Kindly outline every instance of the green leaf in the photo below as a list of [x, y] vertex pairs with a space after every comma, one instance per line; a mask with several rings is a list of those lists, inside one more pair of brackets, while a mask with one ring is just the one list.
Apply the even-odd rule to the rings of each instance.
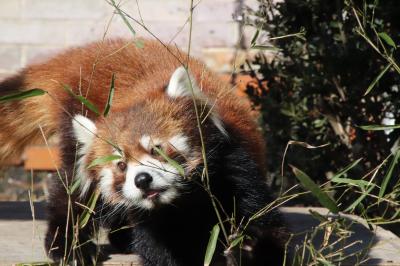
[[136, 31], [134, 30], [132, 26], [129, 22], [127, 18], [124, 13], [120, 8], [115, 2], [114, 0], [110, 0], [112, 5], [115, 9], [120, 17], [121, 17], [126, 25], [129, 29], [133, 35], [134, 36], [136, 35]]
[[29, 262], [25, 263], [19, 263], [15, 265], [17, 266], [47, 266], [56, 265], [55, 263], [45, 262]]
[[347, 208], [343, 211], [348, 212], [354, 210], [354, 208], [356, 208], [362, 201], [372, 190], [374, 187], [375, 186], [371, 186], [368, 190], [363, 192], [361, 196], [355, 201]]
[[252, 45], [251, 48], [253, 49], [264, 50], [277, 51], [281, 51], [281, 49], [274, 46], [268, 45]]
[[383, 40], [389, 45], [396, 49], [396, 45], [392, 38], [386, 33], [385, 32], [382, 32], [378, 33], [378, 36]]
[[113, 73], [112, 76], [111, 80], [110, 89], [108, 97], [106, 106], [103, 113], [103, 114], [105, 118], [108, 114], [111, 108], [113, 98], [115, 89], [115, 73]]
[[74, 193], [77, 190], [81, 183], [81, 177], [80, 179], [79, 177], [75, 179], [72, 184], [69, 190], [70, 190], [70, 194]]
[[395, 129], [399, 129], [400, 127], [400, 125], [364, 125], [359, 127], [364, 130], [375, 131], [384, 130]]
[[87, 168], [88, 169], [89, 169], [95, 166], [105, 164], [111, 161], [116, 160], [122, 158], [120, 155], [108, 155], [103, 157], [97, 158], [91, 162]]
[[62, 87], [72, 96], [79, 101], [84, 105], [90, 110], [94, 112], [95, 114], [100, 115], [100, 114], [97, 108], [94, 104], [84, 97], [80, 95], [76, 95], [68, 85], [64, 84], [62, 84]]
[[211, 264], [212, 258], [214, 254], [216, 247], [217, 242], [220, 230], [220, 228], [218, 224], [215, 224], [213, 228], [210, 236], [206, 251], [204, 262], [204, 266], [207, 266]]
[[24, 91], [7, 95], [3, 96], [0, 97], [0, 103], [3, 102], [8, 102], [17, 100], [21, 100], [26, 98], [40, 96], [46, 94], [47, 92], [41, 89], [32, 89], [30, 90]]
[[65, 90], [71, 95], [73, 96], [77, 96], [75, 94], [72, 90], [69, 85], [60, 83], [60, 84], [63, 88]]
[[341, 170], [336, 174], [331, 178], [337, 178], [342, 176], [357, 165], [359, 164], [359, 162], [363, 159], [361, 158], [360, 158], [346, 166], [345, 168]]
[[322, 265], [327, 266], [335, 266], [335, 265], [323, 258], [317, 258], [317, 261], [321, 263]]
[[260, 29], [257, 29], [254, 35], [251, 40], [251, 46], [254, 46], [258, 38], [260, 31]]
[[365, 190], [366, 187], [371, 186], [369, 185], [375, 186], [374, 184], [369, 182], [365, 180], [361, 180], [346, 178], [332, 178], [331, 181], [335, 183], [343, 184], [347, 184], [352, 185], [359, 187], [363, 190]]
[[89, 100], [84, 97], [79, 95], [75, 95], [76, 99], [77, 99], [82, 103], [90, 110], [94, 112], [95, 114], [100, 115], [100, 113], [95, 105], [89, 101]]
[[331, 182], [349, 184], [354, 185], [359, 187], [363, 189], [364, 190], [367, 186], [372, 185], [370, 182], [363, 180], [352, 179], [346, 178], [341, 178], [341, 176], [342, 176], [357, 165], [362, 159], [362, 158], [359, 159], [353, 162], [347, 166], [342, 170], [331, 178]]
[[291, 165], [290, 166], [294, 174], [300, 182], [306, 189], [310, 190], [312, 194], [316, 197], [321, 204], [335, 214], [339, 212], [339, 210], [335, 201], [331, 198], [324, 192], [321, 189], [318, 185], [313, 182], [309, 176], [297, 168]]
[[243, 241], [244, 237], [244, 235], [241, 235], [239, 236], [232, 241], [229, 247], [229, 249], [233, 248]]
[[292, 110], [282, 109], [281, 108], [280, 112], [285, 115], [289, 117], [294, 117], [296, 116], [296, 112], [295, 114]]
[[97, 190], [93, 192], [86, 206], [89, 208], [87, 209], [85, 208], [81, 215], [79, 219], [79, 227], [80, 229], [84, 228], [87, 224], [90, 218], [90, 217], [94, 211], [96, 204], [100, 194], [100, 192], [101, 191]]
[[136, 41], [135, 39], [135, 44], [137, 48], [142, 49], [143, 48], [145, 44], [144, 44], [143, 40], [139, 39], [137, 39]]
[[158, 148], [159, 147], [154, 146], [153, 147], [159, 155], [163, 157], [168, 163], [176, 169], [181, 176], [185, 176], [185, 172], [183, 167], [177, 162], [169, 157], [163, 150]]
[[326, 222], [330, 220], [328, 218], [313, 210], [309, 209], [310, 214], [316, 219], [320, 221], [322, 224], [322, 222]]
[[330, 27], [337, 28], [341, 28], [341, 24], [343, 24], [337, 21], [332, 21], [329, 23]]
[[393, 172], [394, 168], [398, 162], [398, 160], [400, 156], [400, 150], [399, 148], [396, 152], [394, 157], [389, 168], [389, 170], [386, 174], [381, 184], [381, 187], [379, 193], [379, 198], [381, 198], [383, 197], [390, 179], [391, 179]]
[[365, 97], [374, 87], [377, 83], [382, 77], [390, 68], [392, 65], [390, 62], [379, 74], [371, 83], [364, 94]]

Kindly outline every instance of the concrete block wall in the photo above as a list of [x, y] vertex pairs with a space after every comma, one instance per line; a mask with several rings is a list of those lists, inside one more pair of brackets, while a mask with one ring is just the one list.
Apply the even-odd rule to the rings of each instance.
[[[100, 39], [105, 35], [109, 37], [121, 36], [130, 37], [132, 34], [119, 16], [114, 14], [114, 8], [105, 0], [0, 0], [0, 78], [16, 71], [29, 63], [40, 61], [67, 47], [81, 44]], [[192, 44], [192, 51], [194, 55], [201, 57], [212, 67], [218, 71], [229, 71], [229, 62], [233, 57], [234, 47], [241, 35], [238, 24], [233, 18], [239, 0], [201, 0], [194, 10]], [[135, 18], [140, 20], [140, 14], [146, 27], [163, 41], [175, 43], [185, 50], [188, 42], [188, 25], [187, 21], [189, 14], [190, 0], [124, 0], [121, 5], [122, 9]], [[141, 27], [133, 22], [131, 23], [138, 35], [147, 37], [150, 35]]]

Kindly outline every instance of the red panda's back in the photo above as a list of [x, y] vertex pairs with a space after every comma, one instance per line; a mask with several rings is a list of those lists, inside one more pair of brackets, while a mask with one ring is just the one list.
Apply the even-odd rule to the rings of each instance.
[[[108, 97], [112, 75], [115, 74], [115, 91], [112, 108], [113, 111], [133, 105], [143, 99], [150, 98], [163, 93], [174, 70], [183, 63], [187, 63], [187, 55], [172, 46], [165, 46], [155, 41], [144, 41], [144, 47], [137, 47], [132, 41], [118, 39], [94, 43], [85, 46], [70, 49], [44, 63], [30, 66], [26, 70], [24, 80], [26, 89], [33, 88], [42, 88], [49, 92], [50, 97], [33, 99], [31, 100], [50, 110], [49, 112], [38, 112], [50, 128], [55, 127], [59, 118], [60, 112], [64, 112], [59, 106], [67, 104], [68, 94], [62, 87], [67, 84], [76, 94], [80, 94], [88, 98], [102, 112]], [[264, 147], [264, 142], [251, 113], [249, 105], [236, 95], [229, 84], [224, 83], [217, 75], [211, 72], [200, 62], [191, 57], [189, 67], [204, 93], [210, 98], [216, 101], [216, 108], [225, 125], [231, 132], [254, 156], [263, 169]]]

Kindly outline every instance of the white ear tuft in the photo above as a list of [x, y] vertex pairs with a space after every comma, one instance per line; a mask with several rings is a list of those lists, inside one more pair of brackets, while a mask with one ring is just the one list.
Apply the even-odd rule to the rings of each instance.
[[172, 98], [185, 97], [190, 96], [192, 95], [191, 88], [193, 89], [193, 92], [196, 97], [201, 97], [201, 91], [196, 82], [193, 76], [182, 66], [176, 69], [172, 75], [167, 89], [167, 94]]
[[94, 138], [96, 133], [97, 129], [93, 121], [81, 115], [75, 115], [75, 116], [72, 122], [73, 126], [74, 133], [77, 140], [78, 141], [86, 146], [86, 147], [92, 144]]
[[[167, 89], [167, 94], [172, 98], [187, 97], [191, 97], [192, 93], [191, 88], [193, 89], [193, 93], [196, 99], [200, 99], [204, 103], [208, 105], [212, 110], [214, 106], [213, 105], [213, 101], [210, 101], [202, 92], [193, 76], [182, 66], [176, 69], [172, 75]], [[215, 111], [212, 111], [211, 115], [212, 121], [218, 129], [224, 136], [228, 137], [228, 134], [224, 127], [223, 122]]]
[[223, 122], [220, 117], [216, 113], [212, 113], [211, 116], [211, 118], [214, 124], [217, 128], [222, 134], [224, 136], [227, 138], [229, 137], [229, 135], [224, 126]]

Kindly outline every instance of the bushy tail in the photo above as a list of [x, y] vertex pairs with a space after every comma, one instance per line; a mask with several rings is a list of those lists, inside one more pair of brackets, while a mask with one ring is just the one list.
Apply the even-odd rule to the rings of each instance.
[[[46, 95], [42, 95], [20, 100], [0, 101], [0, 166], [15, 156], [19, 155], [23, 152], [25, 147], [29, 144], [37, 143], [43, 141], [43, 135], [40, 129], [41, 127], [47, 137], [56, 132], [56, 121], [52, 120], [52, 115], [49, 109], [50, 96]], [[26, 80], [26, 74], [23, 70], [19, 74], [6, 79], [0, 83], [0, 97], [18, 93], [31, 89]]]

